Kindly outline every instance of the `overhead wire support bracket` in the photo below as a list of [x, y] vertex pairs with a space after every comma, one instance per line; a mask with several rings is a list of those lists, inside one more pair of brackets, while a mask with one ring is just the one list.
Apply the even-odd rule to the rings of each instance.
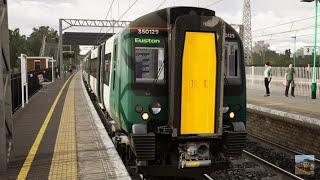
[[130, 24], [131, 21], [127, 21], [113, 20], [99, 20], [81, 19], [61, 19], [61, 20], [71, 26], [67, 27], [68, 28], [73, 26], [88, 27], [117, 27], [119, 28], [124, 27]]
[[[59, 68], [59, 74], [61, 77], [61, 72], [63, 71], [62, 66], [63, 68], [63, 40], [62, 35], [63, 37], [63, 32], [67, 29], [74, 27], [100, 27], [121, 28], [125, 27], [129, 25], [131, 21], [119, 20], [105, 20], [85, 19], [80, 19], [70, 18], [68, 19], [63, 18], [59, 19], [59, 42], [58, 46], [59, 56], [58, 66]], [[66, 27], [63, 26], [65, 25]]]

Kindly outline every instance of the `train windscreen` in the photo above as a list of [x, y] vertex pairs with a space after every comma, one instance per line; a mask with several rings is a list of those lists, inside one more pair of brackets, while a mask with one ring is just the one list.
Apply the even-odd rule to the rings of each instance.
[[156, 81], [158, 83], [165, 83], [164, 69], [164, 48], [160, 47], [135, 47], [135, 81], [139, 83], [152, 83]]

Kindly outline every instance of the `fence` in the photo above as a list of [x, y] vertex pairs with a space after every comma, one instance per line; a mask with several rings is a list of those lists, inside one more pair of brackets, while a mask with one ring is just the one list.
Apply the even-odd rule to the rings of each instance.
[[[306, 96], [310, 97], [311, 95], [312, 72], [312, 67], [309, 71], [307, 67], [295, 67], [295, 74], [294, 78], [295, 84], [295, 94], [301, 96]], [[264, 89], [264, 73], [263, 75], [265, 68], [263, 67], [256, 67], [252, 66], [250, 67], [246, 67], [246, 71], [247, 87], [249, 89], [256, 89], [260, 90]], [[284, 93], [285, 88], [283, 84], [284, 77], [287, 69], [287, 67], [272, 67], [272, 81], [270, 85], [272, 91], [274, 91]], [[320, 69], [319, 67], [316, 68], [317, 90], [317, 95], [320, 96], [320, 85], [319, 81]]]
[[[40, 86], [39, 81], [37, 75], [42, 74], [43, 74], [43, 77], [49, 81], [52, 81], [52, 75], [51, 77], [52, 71], [52, 70], [50, 67], [49, 69], [45, 69], [40, 71], [32, 71], [28, 72], [28, 98], [32, 97], [40, 88], [41, 90], [41, 84]], [[21, 82], [21, 74], [19, 73], [15, 74], [12, 74], [11, 77], [11, 83], [12, 103], [12, 110], [13, 114], [15, 112], [21, 107], [22, 103], [22, 99]]]

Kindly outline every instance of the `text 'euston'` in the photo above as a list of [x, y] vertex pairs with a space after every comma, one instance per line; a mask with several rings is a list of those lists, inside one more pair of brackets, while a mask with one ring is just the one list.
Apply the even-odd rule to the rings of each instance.
[[135, 38], [135, 43], [146, 44], [159, 44], [160, 43], [160, 39], [156, 39], [144, 38]]

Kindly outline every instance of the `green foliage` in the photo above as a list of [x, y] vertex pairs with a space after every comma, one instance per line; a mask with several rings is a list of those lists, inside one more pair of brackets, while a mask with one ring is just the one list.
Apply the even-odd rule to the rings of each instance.
[[43, 37], [46, 36], [46, 42], [58, 42], [58, 35], [57, 31], [52, 28], [51, 28], [48, 26], [42, 26], [38, 28], [33, 28], [33, 32], [32, 32], [27, 40], [28, 40], [28, 44], [30, 48], [30, 54], [27, 55], [31, 56], [38, 56], [41, 48]]
[[[287, 67], [289, 64], [294, 62], [293, 57], [289, 57], [292, 56], [292, 52], [291, 52], [287, 49], [284, 54], [276, 53], [278, 52], [269, 49], [267, 45], [263, 45], [264, 42], [260, 42], [255, 44], [255, 47], [253, 47], [254, 51], [252, 54], [252, 59], [254, 67], [255, 66], [264, 66], [265, 63], [269, 61], [272, 66], [285, 67]], [[296, 57], [296, 66], [301, 67], [306, 67], [309, 63], [312, 67], [313, 63], [313, 55], [309, 55], [309, 56], [300, 57]], [[317, 66], [319, 66], [319, 62], [318, 60]], [[262, 46], [265, 48], [264, 49], [260, 47]]]
[[20, 30], [17, 28], [18, 29], [10, 30], [9, 31], [9, 38], [10, 42], [9, 44], [10, 48], [10, 52], [11, 66], [14, 73], [20, 71], [20, 61], [18, 58], [22, 53], [24, 54], [28, 54], [30, 51], [30, 49], [29, 49], [26, 36], [20, 34]]
[[[252, 55], [253, 61], [253, 65], [256, 66], [264, 66], [264, 63], [269, 61], [272, 66], [282, 67], [286, 67], [291, 63], [292, 65], [294, 61], [293, 58], [288, 55], [276, 53], [275, 51], [268, 50], [266, 53], [265, 62], [263, 62], [263, 57], [260, 55], [256, 53], [253, 53]], [[298, 57], [296, 59], [296, 66], [299, 67], [307, 67], [308, 64], [313, 65], [313, 55], [308, 55], [310, 56]], [[318, 60], [316, 65], [319, 66], [319, 60]], [[319, 59], [319, 57], [316, 58]]]
[[[21, 54], [25, 54], [28, 56], [39, 56], [42, 43], [44, 36], [46, 37], [46, 42], [49, 43], [58, 43], [59, 38], [58, 33], [57, 31], [52, 28], [48, 26], [41, 26], [37, 28], [33, 28], [33, 32], [31, 33], [29, 37], [20, 34], [20, 32], [19, 28], [17, 28], [13, 30], [9, 30], [10, 46], [10, 53], [11, 65], [13, 73], [21, 72], [20, 71], [20, 62], [19, 58]], [[76, 59], [77, 57], [80, 52], [80, 50], [79, 46], [72, 46], [72, 51], [74, 51], [75, 55], [74, 59]], [[73, 65], [75, 61], [73, 60]]]

